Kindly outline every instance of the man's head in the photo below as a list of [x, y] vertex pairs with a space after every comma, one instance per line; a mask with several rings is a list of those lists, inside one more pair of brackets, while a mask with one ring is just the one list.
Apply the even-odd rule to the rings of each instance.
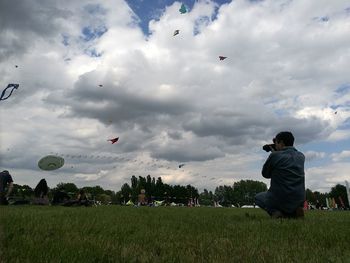
[[287, 131], [284, 131], [277, 134], [274, 140], [275, 146], [277, 150], [280, 150], [287, 146], [293, 146], [294, 142], [294, 137], [292, 133]]

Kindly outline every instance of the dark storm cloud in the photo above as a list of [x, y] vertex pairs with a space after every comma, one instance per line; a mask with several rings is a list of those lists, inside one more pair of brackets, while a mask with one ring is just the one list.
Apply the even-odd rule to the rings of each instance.
[[0, 59], [5, 59], [15, 54], [17, 55], [29, 50], [35, 41], [39, 38], [43, 38], [46, 40], [56, 35], [61, 25], [62, 19], [70, 19], [68, 18], [74, 14], [62, 5], [63, 8], [55, 7], [51, 1], [12, 1], [6, 0], [4, 1], [0, 1], [0, 32], [1, 36], [0, 41]]
[[266, 140], [280, 131], [291, 131], [295, 135], [297, 143], [306, 143], [330, 134], [332, 130], [328, 122], [316, 118], [300, 119], [292, 117], [280, 117], [278, 118], [272, 115], [254, 115], [227, 117], [229, 116], [224, 116], [208, 115], [202, 116], [185, 122], [183, 126], [185, 130], [190, 131], [201, 137], [212, 136], [216, 136], [221, 137], [233, 144], [241, 144], [248, 143], [248, 140], [256, 139], [257, 140]]
[[203, 146], [190, 147], [174, 145], [168, 147], [156, 149], [151, 155], [153, 158], [160, 159], [164, 159], [170, 161], [184, 162], [195, 161], [205, 161], [210, 160], [226, 156], [220, 150], [216, 148], [212, 148], [208, 146], [207, 147]]
[[[156, 125], [149, 121], [156, 121], [162, 116], [177, 116], [193, 110], [193, 106], [185, 99], [179, 96], [167, 98], [160, 98], [151, 93], [139, 93], [127, 87], [110, 84], [104, 84], [104, 88], [100, 88], [96, 81], [91, 83], [90, 78], [82, 77], [73, 90], [70, 91], [65, 97], [69, 98], [69, 104], [71, 108], [71, 115], [90, 118], [95, 118], [106, 124], [113, 124], [123, 122], [141, 122], [150, 126]], [[55, 99], [49, 97], [48, 100]]]

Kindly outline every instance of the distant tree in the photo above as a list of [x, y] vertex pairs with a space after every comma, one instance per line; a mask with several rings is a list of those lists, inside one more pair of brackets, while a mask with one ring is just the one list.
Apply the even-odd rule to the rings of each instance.
[[77, 194], [79, 189], [78, 188], [74, 183], [62, 183], [62, 182], [58, 184], [57, 185], [53, 190], [56, 191], [54, 190], [66, 192], [68, 194], [73, 195]]
[[155, 185], [155, 192], [154, 194], [156, 199], [163, 199], [164, 197], [164, 185], [162, 181], [161, 177], [158, 177], [158, 178]]
[[180, 185], [177, 185], [173, 186], [173, 201], [177, 203], [187, 204], [188, 202], [187, 194], [187, 190], [186, 187]]
[[145, 177], [139, 176], [138, 184], [137, 189], [138, 190], [137, 194], [139, 194], [141, 190], [141, 189], [145, 189], [146, 187], [147, 181]]
[[235, 182], [233, 186], [233, 198], [235, 203], [239, 203], [241, 205], [245, 205], [243, 204], [249, 205], [253, 205], [255, 201], [255, 196], [257, 193], [267, 191], [267, 187], [265, 183], [259, 181], [249, 180], [240, 180], [242, 181]]
[[103, 204], [107, 204], [111, 202], [112, 200], [111, 196], [107, 194], [103, 194], [105, 193], [101, 194], [100, 194], [96, 196], [96, 200], [103, 202], [101, 203]]
[[330, 193], [329, 192], [329, 197], [334, 198], [339, 208], [340, 206], [341, 208], [341, 203], [339, 199], [340, 196], [345, 205], [345, 207], [349, 208], [349, 203], [347, 197], [346, 188], [344, 185], [338, 184], [336, 186], [332, 187]]
[[129, 201], [130, 197], [131, 197], [132, 191], [131, 187], [126, 183], [122, 185], [121, 189], [121, 193], [120, 195], [122, 200], [120, 201], [123, 203], [127, 203], [125, 202]]
[[138, 180], [136, 176], [134, 174], [131, 178], [131, 186], [132, 190], [136, 190], [138, 184]]
[[314, 192], [313, 192], [315, 200], [316, 200], [316, 203], [318, 199], [320, 205], [324, 207], [326, 206], [326, 200], [328, 193], [321, 193], [317, 191], [316, 191]]
[[207, 190], [208, 189], [204, 189], [202, 193], [199, 194], [199, 202], [201, 205], [208, 206], [212, 206], [213, 204], [213, 194], [212, 192]]
[[223, 186], [216, 187], [215, 192], [215, 201], [218, 201], [221, 205], [226, 206], [230, 206], [233, 204], [234, 204], [235, 199], [234, 198], [234, 194], [233, 187], [225, 185]]
[[316, 204], [316, 200], [317, 200], [314, 193], [309, 189], [307, 188], [305, 191], [306, 200], [311, 204]]
[[86, 187], [80, 188], [85, 191], [85, 193], [90, 197], [88, 198], [95, 199], [96, 199], [97, 196], [103, 194], [105, 194], [105, 190], [100, 186], [96, 185], [98, 186], [88, 187]]
[[30, 198], [34, 196], [34, 191], [30, 186], [26, 185], [24, 185], [14, 184], [13, 187], [11, 195], [17, 197], [21, 198], [26, 199]]

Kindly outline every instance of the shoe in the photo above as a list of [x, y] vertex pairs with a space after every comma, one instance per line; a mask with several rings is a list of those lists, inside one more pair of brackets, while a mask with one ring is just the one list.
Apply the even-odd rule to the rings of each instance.
[[295, 218], [304, 218], [304, 209], [302, 207], [298, 207], [295, 211]]
[[271, 213], [271, 218], [275, 219], [284, 218], [284, 214], [280, 211], [277, 210]]

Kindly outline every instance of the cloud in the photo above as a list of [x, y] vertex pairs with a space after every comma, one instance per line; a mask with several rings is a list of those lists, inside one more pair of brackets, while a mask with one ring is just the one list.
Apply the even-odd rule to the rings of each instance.
[[324, 158], [326, 156], [325, 152], [308, 151], [304, 153], [306, 161], [311, 161]]
[[345, 180], [349, 179], [348, 173], [350, 166], [348, 162], [340, 162], [324, 165], [317, 167], [310, 168], [306, 170], [306, 187], [314, 191], [329, 192], [330, 188], [338, 184], [344, 184]]
[[345, 150], [339, 153], [333, 153], [331, 156], [333, 161], [335, 162], [344, 161], [342, 160], [346, 159], [350, 158], [350, 152], [349, 150]]

